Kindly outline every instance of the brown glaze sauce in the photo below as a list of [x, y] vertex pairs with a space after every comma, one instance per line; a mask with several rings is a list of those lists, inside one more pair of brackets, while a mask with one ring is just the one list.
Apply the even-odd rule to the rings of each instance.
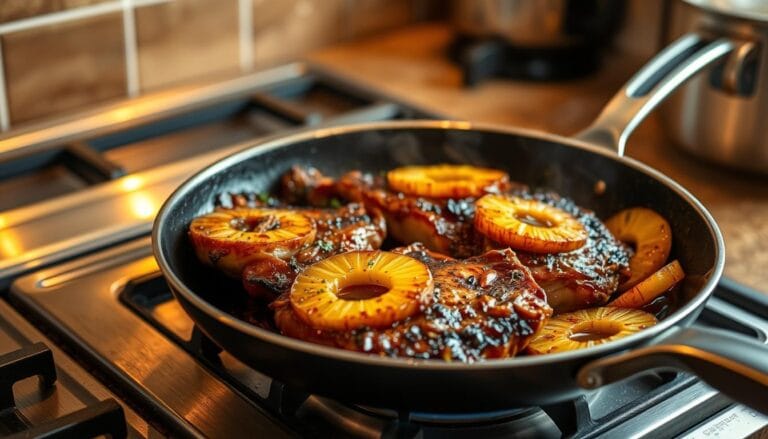
[[280, 228], [280, 221], [275, 215], [266, 215], [264, 216], [258, 216], [238, 217], [231, 220], [229, 225], [234, 229], [245, 232], [266, 232]]

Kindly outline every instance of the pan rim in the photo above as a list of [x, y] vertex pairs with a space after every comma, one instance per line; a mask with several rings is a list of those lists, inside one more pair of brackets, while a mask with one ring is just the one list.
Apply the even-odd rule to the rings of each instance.
[[[152, 232], [153, 252], [163, 275], [173, 291], [208, 316], [233, 329], [277, 346], [328, 359], [366, 364], [370, 366], [410, 368], [417, 367], [424, 370], [459, 370], [469, 368], [480, 370], [526, 367], [555, 362], [581, 360], [623, 351], [645, 340], [650, 340], [676, 326], [687, 317], [701, 308], [711, 294], [723, 273], [725, 258], [723, 237], [714, 219], [701, 202], [677, 182], [651, 167], [632, 158], [621, 156], [607, 149], [582, 140], [530, 129], [493, 124], [451, 120], [402, 120], [400, 121], [368, 122], [301, 130], [290, 134], [281, 134], [245, 143], [243, 148], [195, 173], [180, 185], [164, 202], [155, 219]], [[497, 134], [506, 134], [548, 141], [601, 155], [641, 172], [658, 181], [685, 199], [704, 220], [715, 241], [715, 264], [707, 281], [692, 299], [654, 326], [622, 339], [585, 349], [537, 356], [514, 357], [466, 363], [398, 357], [385, 357], [325, 346], [286, 336], [255, 326], [217, 308], [199, 296], [180, 279], [171, 269], [161, 244], [164, 238], [166, 218], [187, 192], [211, 176], [240, 162], [298, 142], [357, 132], [381, 130], [405, 130], [409, 129], [460, 130], [480, 131]]]

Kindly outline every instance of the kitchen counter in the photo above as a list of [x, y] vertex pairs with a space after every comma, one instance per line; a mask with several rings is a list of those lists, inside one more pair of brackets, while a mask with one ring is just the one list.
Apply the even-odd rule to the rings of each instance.
[[[377, 87], [401, 99], [458, 119], [514, 125], [566, 135], [572, 134], [587, 126], [611, 97], [642, 64], [644, 60], [611, 54], [601, 70], [586, 79], [560, 82], [528, 82], [508, 80], [489, 80], [472, 89], [461, 87], [460, 70], [444, 55], [453, 33], [443, 24], [426, 24], [411, 27], [375, 37], [321, 50], [310, 55], [310, 61], [351, 79]], [[669, 175], [691, 191], [708, 207], [722, 228], [726, 245], [726, 276], [768, 295], [768, 250], [768, 178], [725, 169], [702, 162], [678, 150], [664, 134], [657, 117], [653, 114], [634, 133], [628, 145], [628, 155], [647, 163]]]

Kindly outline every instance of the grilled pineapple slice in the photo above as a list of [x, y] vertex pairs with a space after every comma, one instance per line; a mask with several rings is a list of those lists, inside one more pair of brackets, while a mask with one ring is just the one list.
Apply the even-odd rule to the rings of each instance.
[[657, 323], [656, 317], [641, 310], [608, 307], [590, 308], [556, 316], [550, 319], [538, 335], [532, 340], [527, 349], [530, 354], [543, 354], [561, 352], [585, 348], [605, 343], [625, 337]]
[[204, 263], [218, 268], [233, 277], [239, 277], [247, 264], [262, 255], [267, 254], [284, 260], [289, 258], [303, 247], [313, 242], [316, 235], [315, 223], [307, 217], [295, 211], [275, 209], [246, 208], [221, 209], [194, 219], [190, 225], [189, 234], [199, 260]]
[[488, 194], [477, 200], [474, 226], [479, 232], [491, 239], [515, 249], [538, 253], [554, 253], [571, 251], [579, 248], [585, 244], [588, 236], [586, 229], [576, 218], [562, 210], [539, 201], [510, 196]]
[[605, 222], [606, 226], [618, 240], [635, 245], [635, 253], [629, 262], [631, 277], [619, 286], [619, 291], [625, 291], [647, 278], [663, 266], [670, 254], [672, 238], [671, 229], [668, 223], [661, 215], [650, 209], [642, 207], [635, 207], [620, 211]]
[[510, 185], [508, 175], [500, 170], [463, 165], [455, 165], [443, 164], [430, 166], [410, 166], [397, 168], [387, 173], [387, 180], [390, 188], [408, 195], [438, 198], [453, 198], [478, 197], [489, 192], [498, 192]]
[[622, 294], [619, 297], [609, 304], [609, 306], [630, 308], [638, 308], [648, 304], [656, 298], [673, 287], [685, 277], [684, 271], [678, 261], [674, 260], [650, 276]]
[[430, 271], [424, 263], [410, 257], [383, 251], [355, 251], [336, 255], [316, 263], [306, 269], [297, 277], [290, 291], [290, 301], [293, 308], [302, 320], [316, 329], [333, 330], [348, 330], [364, 327], [385, 328], [416, 313], [432, 298], [433, 281]]

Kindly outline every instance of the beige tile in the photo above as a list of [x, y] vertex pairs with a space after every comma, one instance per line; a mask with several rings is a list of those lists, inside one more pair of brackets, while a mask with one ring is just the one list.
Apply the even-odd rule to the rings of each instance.
[[141, 7], [135, 11], [139, 58], [140, 82], [142, 90], [152, 89], [213, 76], [233, 74], [239, 72], [239, 41], [237, 0], [177, 0], [170, 3]]
[[347, 9], [345, 17], [345, 26], [347, 34], [351, 38], [368, 35], [407, 24], [414, 20], [419, 9], [417, 2], [413, 0], [347, 0]]
[[277, 64], [297, 59], [309, 51], [339, 41], [345, 36], [344, 19], [346, 0], [286, 0], [282, 1], [270, 0], [253, 0], [254, 14], [254, 57], [258, 68], [263, 66]]
[[17, 123], [78, 109], [89, 105], [125, 95], [126, 87], [122, 17], [120, 12], [101, 16], [7, 34], [2, 37], [3, 54], [11, 121]]
[[0, 23], [5, 23], [17, 20], [56, 12], [100, 3], [120, 1], [118, 0], [0, 0]]

